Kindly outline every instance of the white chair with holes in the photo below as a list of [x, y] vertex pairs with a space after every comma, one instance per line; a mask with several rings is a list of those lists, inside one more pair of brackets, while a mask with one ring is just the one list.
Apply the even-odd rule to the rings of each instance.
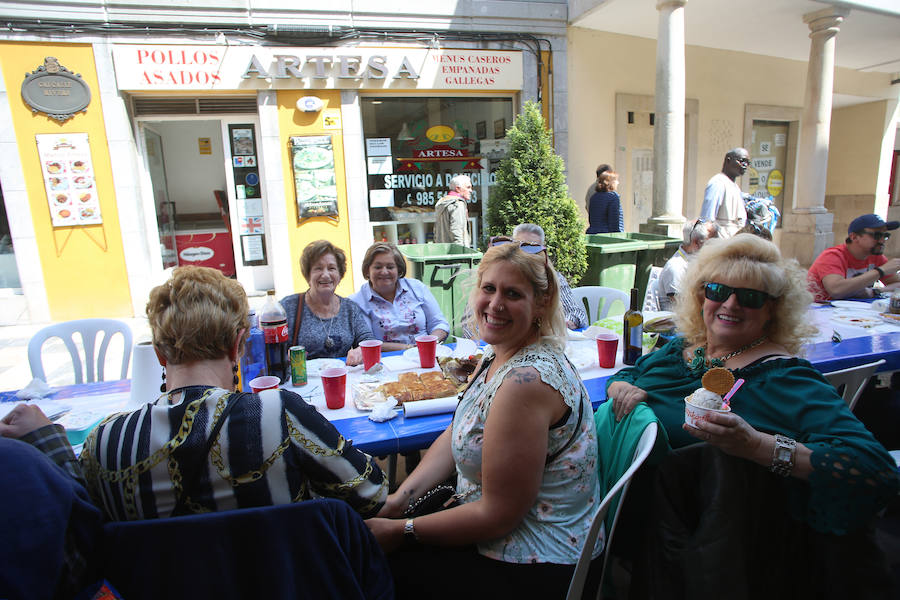
[[622, 311], [613, 314], [622, 314], [630, 309], [630, 299], [628, 294], [617, 289], [600, 286], [584, 286], [571, 289], [576, 302], [587, 303], [586, 310], [589, 324], [608, 316], [612, 307], [617, 301], [623, 305]]
[[824, 377], [834, 386], [847, 404], [851, 411], [853, 411], [857, 402], [861, 396], [869, 379], [881, 365], [883, 365], [886, 361], [882, 359], [875, 362], [861, 365], [828, 373], [823, 373]]
[[[28, 346], [28, 358], [33, 377], [47, 381], [42, 358], [42, 349], [46, 341], [51, 338], [60, 338], [71, 356], [76, 385], [86, 382], [104, 381], [106, 357], [113, 336], [120, 333], [123, 344], [123, 353], [120, 372], [117, 374], [119, 379], [126, 379], [132, 352], [133, 333], [126, 323], [111, 319], [81, 319], [51, 325], [39, 330], [30, 340]], [[80, 337], [81, 350], [75, 339], [76, 332]], [[102, 334], [98, 348], [97, 337]]]
[[658, 285], [659, 276], [663, 268], [654, 266], [651, 269], [643, 304], [643, 311], [647, 312], [648, 311], [654, 312], [662, 310], [660, 306], [658, 295]]
[[592, 561], [591, 555], [610, 506], [615, 498], [619, 498], [613, 518], [612, 525], [606, 536], [602, 569], [596, 598], [600, 598], [610, 556], [608, 552], [625, 497], [632, 478], [637, 471], [644, 463], [651, 453], [656, 442], [658, 431], [658, 424], [652, 421], [645, 428], [635, 448], [634, 456], [630, 466], [607, 493], [604, 497], [592, 521], [590, 530], [580, 554], [567, 595], [565, 600], [581, 600], [585, 584]]

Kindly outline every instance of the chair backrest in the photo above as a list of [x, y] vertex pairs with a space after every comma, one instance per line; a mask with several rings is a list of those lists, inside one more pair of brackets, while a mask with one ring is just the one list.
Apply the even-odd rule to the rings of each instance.
[[643, 311], [658, 311], [662, 310], [658, 296], [658, 282], [662, 267], [652, 266], [650, 270], [650, 273], [643, 304]]
[[650, 422], [645, 428], [636, 446], [634, 456], [630, 466], [606, 494], [593, 518], [589, 532], [581, 551], [566, 598], [568, 600], [581, 600], [585, 584], [592, 560], [592, 553], [610, 505], [616, 497], [620, 498], [615, 511], [612, 527], [607, 533], [604, 550], [603, 567], [596, 596], [599, 600], [609, 558], [609, 548], [631, 479], [649, 456], [654, 447], [658, 432], [658, 426], [657, 422]]
[[468, 307], [468, 301], [471, 291], [475, 285], [477, 272], [477, 268], [460, 269], [451, 278], [452, 314], [443, 315], [450, 321], [451, 330], [451, 334], [458, 337], [469, 337], [463, 326], [463, 320], [469, 314]]
[[584, 286], [571, 289], [576, 302], [586, 303], [586, 309], [589, 324], [608, 316], [611, 308], [616, 301], [621, 302], [623, 306], [622, 314], [631, 308], [629, 295], [617, 289], [600, 286]]
[[881, 365], [887, 362], [883, 359], [878, 361], [832, 372], [823, 374], [826, 379], [834, 386], [852, 411], [862, 394], [869, 379]]
[[[28, 346], [28, 358], [33, 377], [47, 381], [42, 360], [42, 347], [49, 338], [60, 338], [70, 354], [76, 384], [105, 380], [105, 370], [106, 354], [114, 334], [121, 334], [123, 341], [123, 355], [118, 379], [126, 379], [132, 351], [132, 331], [126, 323], [111, 319], [81, 319], [49, 325], [37, 332], [30, 340]], [[77, 332], [80, 336], [84, 359], [83, 361], [74, 337]], [[103, 333], [99, 346], [95, 352], [97, 335]]]

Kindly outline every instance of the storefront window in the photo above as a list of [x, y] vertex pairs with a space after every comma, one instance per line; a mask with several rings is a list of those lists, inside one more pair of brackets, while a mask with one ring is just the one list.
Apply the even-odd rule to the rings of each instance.
[[404, 243], [420, 243], [433, 240], [434, 204], [447, 193], [449, 180], [456, 174], [467, 174], [472, 178], [473, 190], [468, 209], [474, 241], [481, 235], [481, 219], [499, 161], [506, 155], [506, 128], [512, 124], [512, 98], [403, 97], [366, 97], [361, 102], [367, 161], [369, 200], [369, 215], [375, 239]]

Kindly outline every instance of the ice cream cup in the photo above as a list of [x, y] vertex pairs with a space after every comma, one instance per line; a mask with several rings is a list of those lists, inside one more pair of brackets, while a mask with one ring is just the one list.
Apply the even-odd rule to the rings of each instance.
[[732, 410], [729, 405], [724, 409], [711, 409], [698, 406], [693, 404], [685, 397], [685, 423], [690, 426], [696, 428], [699, 423], [703, 421], [709, 421], [711, 413], [728, 413]]
[[250, 380], [249, 384], [253, 393], [258, 393], [265, 390], [278, 388], [280, 383], [280, 378], [273, 376], [261, 376]]
[[381, 357], [382, 341], [380, 340], [366, 340], [359, 343], [362, 353], [364, 368], [366, 372], [373, 366], [379, 362]]

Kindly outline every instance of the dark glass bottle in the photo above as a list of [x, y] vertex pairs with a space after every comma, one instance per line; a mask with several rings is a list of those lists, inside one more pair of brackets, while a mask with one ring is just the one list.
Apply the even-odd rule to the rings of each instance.
[[623, 362], [628, 365], [634, 365], [638, 359], [642, 354], [642, 333], [643, 317], [638, 300], [638, 292], [637, 288], [631, 288], [630, 309], [624, 314], [623, 335]]

